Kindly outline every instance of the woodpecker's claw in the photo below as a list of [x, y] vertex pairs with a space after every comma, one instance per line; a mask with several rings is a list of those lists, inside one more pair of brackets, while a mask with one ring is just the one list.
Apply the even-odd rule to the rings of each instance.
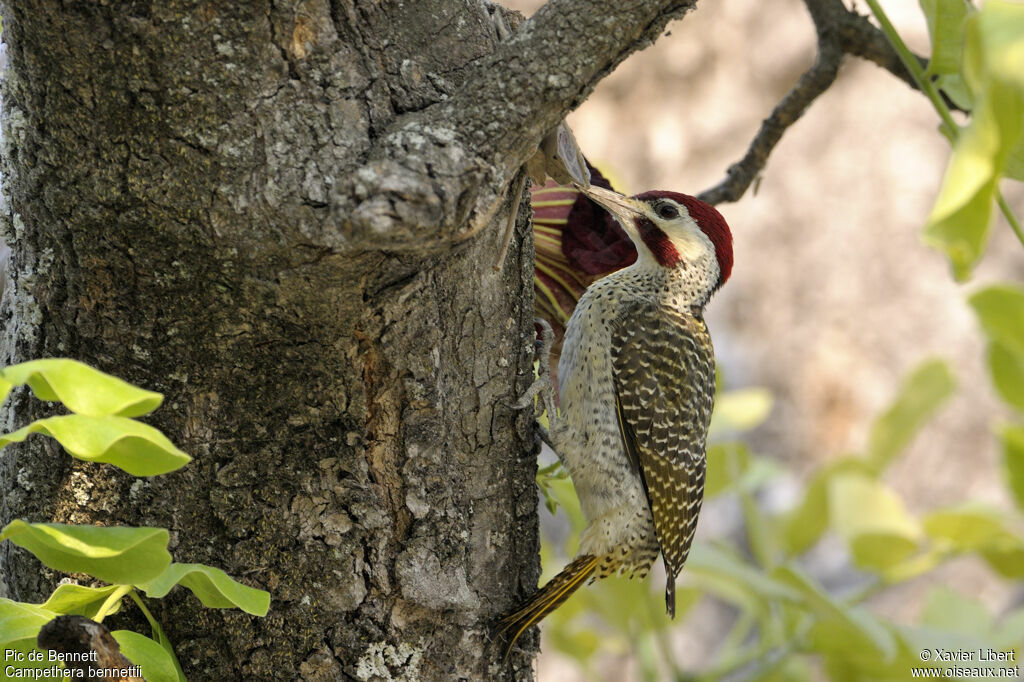
[[550, 376], [550, 353], [554, 338], [554, 333], [549, 323], [541, 318], [536, 318], [535, 322], [541, 327], [538, 376], [534, 382], [513, 406], [517, 409], [524, 409], [534, 404], [534, 398], [539, 394], [541, 398], [543, 409], [538, 406], [535, 410], [535, 416], [539, 418], [544, 411], [548, 412], [549, 420], [557, 419], [554, 386]]

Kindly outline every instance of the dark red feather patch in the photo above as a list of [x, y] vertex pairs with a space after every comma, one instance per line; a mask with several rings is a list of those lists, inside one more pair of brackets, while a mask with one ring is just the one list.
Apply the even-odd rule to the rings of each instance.
[[662, 267], [671, 268], [679, 264], [681, 260], [680, 255], [666, 233], [659, 228], [649, 219], [645, 217], [637, 217], [636, 221], [639, 234], [648, 248]]
[[692, 196], [675, 192], [661, 190], [645, 192], [634, 197], [641, 200], [656, 198], [666, 198], [671, 199], [686, 207], [691, 217], [710, 240], [714, 246], [720, 270], [719, 287], [730, 277], [733, 264], [733, 253], [731, 232], [723, 216], [712, 206]]

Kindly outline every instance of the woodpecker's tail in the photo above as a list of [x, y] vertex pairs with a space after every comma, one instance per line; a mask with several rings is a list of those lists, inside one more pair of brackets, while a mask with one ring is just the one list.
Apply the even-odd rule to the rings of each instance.
[[594, 571], [598, 562], [598, 557], [584, 555], [576, 558], [557, 575], [540, 589], [515, 611], [503, 617], [498, 623], [498, 634], [512, 633], [505, 654], [506, 660], [519, 636], [529, 627], [537, 623], [561, 605], [575, 590], [579, 588]]

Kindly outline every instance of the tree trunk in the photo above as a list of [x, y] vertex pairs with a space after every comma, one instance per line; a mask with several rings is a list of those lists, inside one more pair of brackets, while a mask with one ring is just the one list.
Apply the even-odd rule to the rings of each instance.
[[[563, 0], [545, 8], [500, 46], [490, 15], [497, 8], [477, 0], [397, 2], [310, 0], [65, 3], [0, 0], [8, 63], [3, 84], [3, 239], [13, 247], [0, 344], [5, 365], [46, 356], [72, 356], [167, 396], [152, 422], [196, 459], [179, 473], [140, 481], [107, 467], [74, 462], [42, 437], [5, 451], [0, 463], [0, 518], [169, 527], [176, 561], [209, 563], [273, 595], [267, 618], [203, 608], [182, 589], [153, 605], [187, 673], [197, 679], [376, 680], [529, 679], [529, 661], [519, 654], [506, 666], [488, 636], [493, 618], [535, 587], [538, 573], [532, 418], [509, 407], [532, 379], [532, 243], [521, 206], [516, 240], [500, 271], [492, 268], [514, 201], [507, 190], [540, 139], [620, 61], [693, 5], [692, 0], [657, 0], [627, 8], [617, 0]], [[39, 601], [60, 578], [6, 542], [0, 546], [0, 596]], [[8, 430], [44, 413], [22, 390], [12, 397], [5, 426]]]
[[[4, 32], [10, 62], [4, 88], [4, 172], [9, 221], [4, 238], [15, 246], [12, 290], [5, 303], [4, 364], [49, 356], [76, 357], [168, 397], [152, 421], [196, 460], [183, 471], [139, 483], [106, 467], [83, 465], [40, 441], [9, 451], [3, 461], [3, 523], [14, 517], [84, 523], [155, 525], [171, 528], [176, 561], [209, 563], [273, 595], [267, 618], [204, 608], [182, 591], [156, 607], [187, 673], [197, 679], [513, 679], [486, 643], [489, 622], [538, 576], [530, 418], [507, 407], [528, 384], [532, 361], [531, 240], [519, 240], [500, 273], [492, 269], [502, 231], [493, 225], [458, 248], [432, 253], [336, 252], [306, 238], [325, 227], [330, 186], [365, 154], [371, 136], [397, 114], [436, 101], [459, 82], [464, 64], [492, 51], [495, 38], [481, 7], [442, 1], [355, 12], [323, 3], [173, 3], [60, 6], [20, 0], [5, 7]], [[2, 571], [11, 598], [40, 601], [58, 578], [5, 542]], [[19, 426], [36, 411], [22, 395], [13, 409]], [[507, 222], [510, 200], [491, 222]]]

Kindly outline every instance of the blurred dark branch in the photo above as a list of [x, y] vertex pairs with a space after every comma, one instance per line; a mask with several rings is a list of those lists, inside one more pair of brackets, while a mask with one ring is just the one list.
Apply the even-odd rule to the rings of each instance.
[[[738, 201], [762, 171], [771, 153], [787, 128], [797, 121], [816, 98], [825, 92], [834, 82], [844, 56], [848, 54], [866, 59], [885, 69], [910, 86], [917, 89], [912, 77], [882, 32], [868, 21], [866, 17], [848, 9], [841, 0], [804, 0], [815, 26], [818, 42], [818, 53], [814, 64], [776, 106], [769, 117], [765, 119], [743, 158], [729, 167], [723, 180], [697, 196], [710, 204]], [[924, 66], [928, 59], [917, 57]]]

